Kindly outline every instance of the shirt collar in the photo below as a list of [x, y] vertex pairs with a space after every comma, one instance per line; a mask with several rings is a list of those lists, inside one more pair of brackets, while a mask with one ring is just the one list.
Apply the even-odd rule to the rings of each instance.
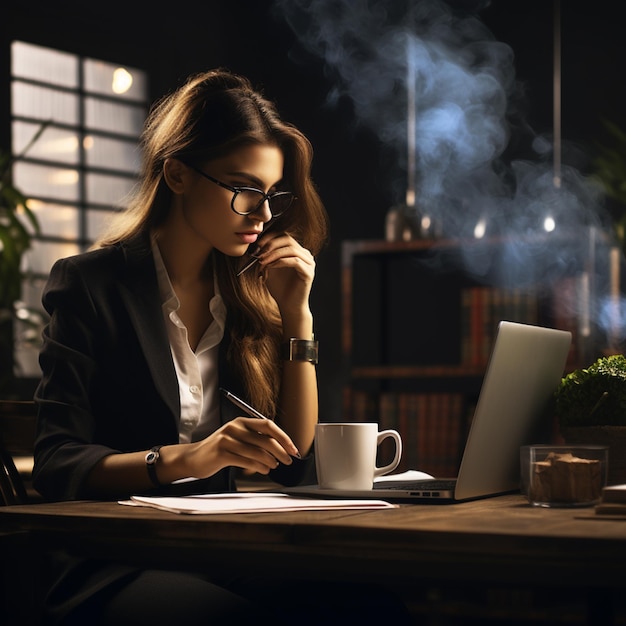
[[[177, 311], [180, 306], [180, 302], [173, 288], [166, 269], [155, 235], [151, 239], [151, 246], [156, 268], [159, 292], [163, 310], [168, 312]], [[223, 330], [226, 318], [226, 308], [219, 289], [219, 284], [216, 274], [214, 270], [214, 295], [209, 304], [210, 309], [214, 319]]]
[[156, 269], [159, 292], [162, 306], [165, 310], [174, 311], [180, 307], [180, 303], [174, 291], [155, 237], [153, 236], [151, 240], [151, 246]]

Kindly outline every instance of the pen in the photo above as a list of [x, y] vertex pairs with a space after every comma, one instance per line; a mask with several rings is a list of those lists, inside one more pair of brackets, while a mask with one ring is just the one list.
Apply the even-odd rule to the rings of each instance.
[[[266, 420], [270, 420], [268, 418], [258, 411], [241, 399], [224, 388], [220, 388], [220, 390], [228, 400], [232, 402], [235, 405], [243, 410], [249, 415], [256, 418]], [[299, 452], [296, 449], [296, 454], [291, 454], [300, 460], [302, 458]]]
[[[258, 260], [258, 259], [259, 258], [253, 257], [251, 261], [250, 261], [240, 270], [236, 273], [236, 277], [238, 277], [241, 275], [253, 266]], [[229, 393], [231, 392], [226, 392]]]
[[249, 405], [241, 399], [224, 388], [220, 388], [220, 390], [228, 400], [238, 407], [245, 411], [249, 415], [261, 419], [268, 420], [268, 418], [258, 411]]
[[[253, 258], [241, 269], [236, 273], [236, 277], [240, 276], [253, 266], [253, 265], [257, 263], [259, 259], [254, 255]], [[274, 223], [271, 221], [266, 224], [262, 234], [265, 234], [269, 228]], [[241, 400], [237, 398], [238, 402], [242, 402]], [[239, 407], [246, 410], [243, 406]], [[257, 417], [259, 415], [254, 415]], [[247, 407], [250, 408], [252, 407]]]

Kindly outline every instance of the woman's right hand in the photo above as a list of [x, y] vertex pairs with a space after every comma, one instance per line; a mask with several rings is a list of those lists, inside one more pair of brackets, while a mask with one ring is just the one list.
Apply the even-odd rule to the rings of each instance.
[[229, 466], [241, 468], [254, 473], [267, 474], [281, 463], [289, 465], [293, 462], [292, 457], [300, 457], [299, 451], [286, 433], [272, 421], [242, 416], [229, 421], [202, 441], [190, 444], [185, 456], [191, 475], [197, 478], [206, 478]]

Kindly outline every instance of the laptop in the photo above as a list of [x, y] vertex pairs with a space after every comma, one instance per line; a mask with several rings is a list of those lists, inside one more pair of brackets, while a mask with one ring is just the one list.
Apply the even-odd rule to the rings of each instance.
[[292, 487], [281, 490], [287, 493], [320, 497], [367, 498], [425, 503], [450, 503], [478, 499], [518, 491], [520, 487], [520, 469], [519, 450], [522, 445], [539, 442], [547, 436], [546, 426], [551, 433], [552, 423], [546, 415], [545, 410], [563, 375], [572, 337], [571, 332], [501, 320], [498, 325], [495, 339], [466, 442], [457, 477], [448, 479], [428, 478], [424, 480], [405, 479], [418, 471], [389, 477], [376, 481], [372, 490], [340, 490], [322, 489], [316, 485]]

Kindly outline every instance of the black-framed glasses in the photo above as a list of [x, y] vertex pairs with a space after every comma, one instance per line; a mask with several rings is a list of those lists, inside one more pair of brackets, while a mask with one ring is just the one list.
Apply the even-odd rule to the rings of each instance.
[[266, 193], [256, 188], [244, 186], [232, 186], [222, 182], [204, 172], [200, 169], [192, 165], [187, 165], [192, 169], [199, 174], [210, 181], [232, 192], [231, 208], [237, 215], [246, 216], [252, 214], [260, 210], [262, 206], [267, 200], [272, 218], [275, 218], [281, 215], [290, 208], [296, 197], [292, 192], [284, 191], [279, 191], [270, 193]]

